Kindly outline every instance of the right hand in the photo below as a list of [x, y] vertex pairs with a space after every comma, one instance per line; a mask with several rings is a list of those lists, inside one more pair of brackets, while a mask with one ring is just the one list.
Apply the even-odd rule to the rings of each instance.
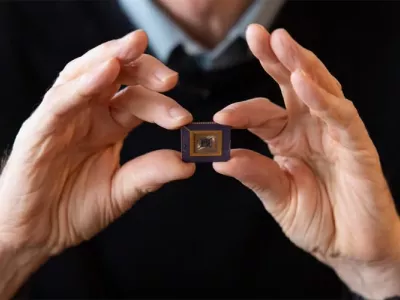
[[[143, 53], [147, 45], [147, 37], [143, 31], [136, 31], [118, 40], [108, 42], [95, 48], [68, 64], [60, 74], [53, 87], [48, 91], [39, 107], [22, 126], [0, 180], [0, 242], [16, 249], [37, 249], [49, 256], [60, 253], [63, 249], [76, 245], [84, 240], [88, 240], [130, 208], [137, 200], [168, 182], [190, 177], [195, 171], [195, 165], [183, 163], [178, 152], [167, 150], [155, 151], [136, 158], [120, 166], [120, 152], [124, 139], [130, 131], [144, 121], [154, 123], [167, 129], [176, 129], [192, 121], [192, 115], [173, 100], [159, 93], [171, 89], [177, 83], [177, 73], [169, 69], [156, 59]], [[129, 86], [118, 93], [122, 84]]]

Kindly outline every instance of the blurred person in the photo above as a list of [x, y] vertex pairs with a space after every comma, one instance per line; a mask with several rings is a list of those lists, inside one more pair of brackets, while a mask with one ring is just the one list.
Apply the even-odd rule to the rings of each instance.
[[[397, 211], [399, 163], [395, 137], [397, 111], [393, 108], [400, 95], [396, 85], [399, 79], [398, 56], [400, 38], [392, 30], [397, 27], [396, 2], [314, 2], [193, 0], [121, 1], [115, 2], [7, 2], [1, 4], [0, 21], [2, 71], [1, 147], [8, 151], [0, 181], [0, 289], [4, 299], [17, 293], [32, 298], [109, 298], [142, 296], [144, 287], [146, 295], [157, 295], [157, 289], [216, 288], [247, 290], [265, 297], [294, 298], [361, 297], [381, 299], [399, 295], [400, 270], [399, 217]], [[223, 163], [192, 165], [180, 161], [178, 128], [192, 121], [212, 121], [233, 126], [231, 160]]]

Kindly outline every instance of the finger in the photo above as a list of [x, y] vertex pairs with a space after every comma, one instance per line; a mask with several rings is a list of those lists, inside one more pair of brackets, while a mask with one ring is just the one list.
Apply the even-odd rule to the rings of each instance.
[[310, 109], [311, 114], [315, 115], [328, 125], [331, 134], [338, 140], [348, 147], [351, 147], [355, 142], [361, 138], [365, 138], [366, 130], [352, 102], [346, 99], [337, 97], [332, 95], [320, 87], [302, 70], [297, 70], [292, 74], [291, 79], [294, 89], [298, 96]]
[[290, 84], [290, 73], [288, 69], [282, 64], [276, 56], [271, 47], [270, 42], [270, 35], [264, 27], [260, 25], [256, 24], [251, 24], [247, 29], [246, 33], [246, 37], [249, 47], [252, 52], [260, 62], [265, 71], [280, 85], [286, 85]]
[[148, 42], [147, 36], [144, 31], [138, 30], [128, 34], [121, 39], [109, 41], [98, 46], [90, 50], [80, 57], [75, 59], [66, 65], [66, 66], [60, 73], [55, 85], [61, 84], [74, 79], [78, 77], [99, 65], [103, 62], [115, 58], [123, 65], [128, 64], [140, 57], [146, 49]]
[[244, 149], [236, 149], [231, 152], [231, 159], [226, 162], [221, 162], [213, 163], [213, 167], [215, 171], [221, 174], [235, 178], [256, 193], [257, 195], [262, 201], [266, 209], [274, 216], [287, 204], [289, 200], [290, 186], [289, 181], [284, 172], [275, 161], [258, 153]]
[[176, 129], [191, 122], [193, 119], [192, 115], [185, 109], [172, 99], [166, 96], [156, 92], [148, 90], [140, 86], [135, 86], [133, 87], [128, 87], [118, 93], [112, 100], [110, 109], [111, 115], [118, 124], [129, 130], [138, 125], [142, 120], [147, 122], [154, 123], [166, 129]]
[[45, 118], [58, 119], [73, 114], [83, 107], [87, 107], [92, 100], [95, 99], [100, 101], [102, 97], [98, 96], [103, 92], [109, 93], [116, 89], [114, 82], [118, 75], [119, 71], [119, 63], [114, 59], [111, 60], [107, 61], [96, 68], [72, 81], [66, 83], [52, 88], [47, 92], [41, 104], [38, 109], [40, 116]]
[[148, 193], [155, 191], [165, 184], [172, 181], [185, 179], [191, 177], [195, 171], [195, 164], [182, 162], [180, 153], [172, 150], [158, 150], [136, 158], [122, 166], [113, 177], [112, 184], [112, 206], [120, 215], [127, 210], [139, 199]]
[[98, 104], [103, 104], [109, 106], [110, 99], [111, 99], [117, 94], [121, 87], [121, 85], [114, 83], [109, 86], [109, 87], [104, 89], [101, 93], [96, 96], [100, 100], [96, 100], [100, 103]]
[[69, 63], [61, 73], [55, 84], [58, 85], [74, 79], [82, 74], [87, 72], [105, 60], [115, 58], [120, 62], [121, 67], [121, 71], [116, 81], [120, 84], [129, 85], [142, 85], [149, 89], [161, 92], [168, 91], [176, 85], [178, 78], [178, 74], [153, 57], [143, 53], [147, 43], [147, 36], [141, 31], [135, 31], [121, 39], [108, 42], [101, 45], [91, 50], [81, 57]]
[[333, 77], [324, 65], [315, 54], [298, 44], [289, 34], [285, 29], [278, 29], [271, 34], [271, 47], [276, 56], [283, 65], [291, 72], [293, 72], [297, 69], [302, 69], [310, 75], [317, 84], [330, 93], [338, 97], [343, 97], [341, 86], [337, 79]]
[[251, 24], [246, 31], [246, 36], [249, 47], [253, 54], [257, 57], [265, 71], [278, 83], [282, 92], [286, 108], [291, 115], [307, 112], [306, 106], [293, 95], [293, 91], [290, 80], [290, 72], [286, 67], [276, 56], [271, 47], [271, 36], [263, 26], [256, 24]]
[[149, 89], [160, 92], [164, 92], [170, 90], [177, 84], [178, 78], [178, 73], [170, 69], [157, 59], [147, 54], [143, 54], [136, 60], [122, 68], [117, 80], [118, 83], [129, 86], [137, 85], [141, 85]]
[[220, 124], [232, 126], [233, 128], [248, 129], [265, 141], [272, 139], [279, 135], [283, 131], [287, 124], [288, 120], [288, 116], [286, 110], [279, 106], [264, 98], [256, 98], [245, 101], [232, 104], [228, 106], [214, 115], [214, 121]]

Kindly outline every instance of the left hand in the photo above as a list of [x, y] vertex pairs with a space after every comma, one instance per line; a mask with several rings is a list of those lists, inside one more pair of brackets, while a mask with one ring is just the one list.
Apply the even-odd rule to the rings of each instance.
[[215, 122], [239, 128], [246, 128], [266, 142], [274, 156], [274, 160], [249, 150], [241, 149], [233, 150], [231, 161], [213, 164], [218, 173], [234, 177], [256, 193], [269, 213], [276, 219], [285, 234], [298, 246], [333, 268], [340, 277], [352, 290], [365, 297], [384, 298], [400, 294], [400, 222], [390, 191], [383, 175], [378, 154], [357, 111], [351, 102], [344, 97], [341, 86], [316, 56], [296, 43], [285, 30], [278, 30], [270, 35], [264, 28], [258, 25], [251, 25], [247, 33], [247, 41], [252, 52], [260, 61], [264, 69], [279, 84], [284, 98], [286, 110], [265, 99], [254, 99], [230, 105], [214, 116]]

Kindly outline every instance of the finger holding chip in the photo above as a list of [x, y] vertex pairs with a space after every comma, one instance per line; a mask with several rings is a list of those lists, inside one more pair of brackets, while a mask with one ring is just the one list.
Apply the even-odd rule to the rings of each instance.
[[256, 98], [235, 103], [228, 106], [214, 115], [214, 121], [220, 124], [231, 126], [238, 129], [248, 129], [266, 142], [278, 136], [285, 128], [288, 122], [288, 115], [285, 109], [273, 103], [269, 100], [265, 98]]
[[131, 130], [143, 121], [156, 124], [162, 127], [170, 130], [179, 128], [191, 122], [193, 118], [190, 112], [181, 106], [174, 100], [164, 95], [147, 89], [141, 86], [132, 86], [126, 88], [118, 93], [111, 101], [110, 114], [114, 120], [124, 128]]

